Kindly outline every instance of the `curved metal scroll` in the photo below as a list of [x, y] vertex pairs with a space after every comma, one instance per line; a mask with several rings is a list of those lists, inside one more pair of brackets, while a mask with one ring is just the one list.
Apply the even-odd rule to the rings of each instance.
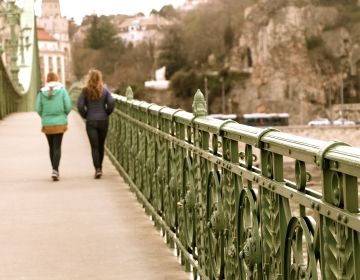
[[258, 212], [256, 200], [256, 196], [253, 190], [248, 188], [242, 190], [239, 197], [237, 217], [237, 254], [239, 258], [239, 269], [240, 279], [262, 279], [261, 266], [261, 253], [260, 238], [259, 234], [260, 230]]
[[317, 266], [314, 242], [314, 229], [315, 221], [311, 221], [311, 217], [293, 217], [289, 222], [285, 241], [284, 264], [284, 279], [311, 279], [315, 280], [318, 279], [317, 274]]
[[215, 171], [211, 171], [208, 178], [207, 190], [206, 218], [208, 227], [207, 231], [208, 245], [210, 272], [211, 279], [223, 279], [224, 275], [224, 250], [225, 238], [224, 234], [225, 226], [225, 222], [223, 206], [221, 196], [221, 192], [219, 180], [220, 174]]

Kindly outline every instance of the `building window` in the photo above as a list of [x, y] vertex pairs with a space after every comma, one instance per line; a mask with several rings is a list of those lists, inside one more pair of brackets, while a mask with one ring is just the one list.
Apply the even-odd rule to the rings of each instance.
[[52, 59], [52, 57], [48, 57], [48, 60], [49, 72], [53, 72], [54, 70]]
[[61, 64], [61, 57], [57, 57], [57, 73], [59, 76], [60, 77], [62, 76], [62, 72], [61, 69], [62, 71]]

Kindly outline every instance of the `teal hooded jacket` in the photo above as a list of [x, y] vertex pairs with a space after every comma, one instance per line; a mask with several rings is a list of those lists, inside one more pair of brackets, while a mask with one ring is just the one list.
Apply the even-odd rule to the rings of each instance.
[[49, 82], [41, 89], [37, 96], [36, 103], [36, 111], [40, 116], [42, 121], [42, 125], [45, 126], [68, 125], [67, 116], [70, 113], [72, 106], [70, 97], [67, 91], [61, 83], [57, 82]]

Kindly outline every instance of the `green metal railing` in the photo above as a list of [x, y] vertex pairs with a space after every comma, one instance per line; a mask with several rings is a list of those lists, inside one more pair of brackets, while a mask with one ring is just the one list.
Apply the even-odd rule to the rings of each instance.
[[[360, 174], [360, 149], [335, 141], [327, 142], [290, 135], [271, 128], [258, 128], [242, 125], [232, 121], [223, 121], [206, 117], [206, 105], [200, 90], [196, 93], [193, 105], [194, 114], [135, 100], [129, 88], [126, 97], [117, 96], [116, 112], [111, 117], [107, 146], [107, 152], [136, 195], [165, 237], [169, 247], [175, 248], [186, 270], [203, 279], [360, 279], [360, 220], [358, 204], [358, 185], [357, 178]], [[308, 166], [313, 166], [321, 176], [318, 189], [312, 187]], [[290, 173], [284, 171], [289, 161], [293, 163]]]
[[[24, 0], [22, 9], [18, 8], [13, 0], [6, 2], [6, 9], [0, 11], [0, 15], [3, 19], [4, 27], [0, 28], [0, 32], [5, 32], [9, 28], [11, 29], [10, 48], [7, 54], [11, 59], [8, 65], [0, 58], [0, 120], [12, 112], [27, 111], [34, 110], [36, 95], [40, 87], [40, 71], [36, 30], [35, 16], [34, 11], [34, 0]], [[24, 43], [24, 32], [29, 32], [29, 36], [25, 45]], [[5, 49], [0, 40], [0, 56]], [[20, 34], [15, 34], [15, 28], [20, 30]], [[4, 39], [2, 34], [0, 33], [0, 39]]]
[[7, 115], [13, 112], [17, 111], [18, 104], [21, 102], [21, 97], [8, 76], [4, 66], [0, 58], [0, 119], [4, 118]]

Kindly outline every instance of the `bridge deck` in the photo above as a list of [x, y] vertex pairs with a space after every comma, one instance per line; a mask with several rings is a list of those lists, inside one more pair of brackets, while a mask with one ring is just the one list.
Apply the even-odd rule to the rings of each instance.
[[70, 127], [64, 137], [60, 170], [61, 179], [58, 183], [51, 180], [51, 169], [46, 138], [40, 131], [40, 119], [35, 113], [19, 113], [11, 115], [0, 122], [0, 279], [52, 280], [77, 279], [95, 280], [120, 279], [189, 279], [189, 275], [183, 271], [176, 258], [166, 246], [132, 193], [106, 157], [104, 164], [104, 177], [100, 180], [94, 180], [89, 146], [83, 122], [73, 111], [70, 115]]

